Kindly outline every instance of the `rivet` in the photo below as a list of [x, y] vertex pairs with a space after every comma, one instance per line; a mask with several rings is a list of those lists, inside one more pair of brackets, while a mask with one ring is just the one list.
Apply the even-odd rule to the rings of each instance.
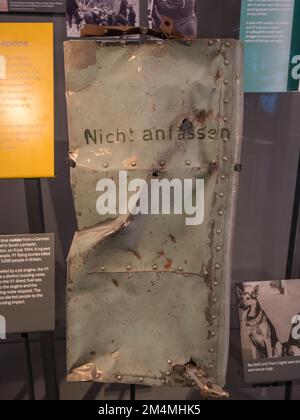
[[228, 157], [227, 156], [223, 156], [222, 160], [226, 162], [227, 160], [228, 162]]
[[161, 160], [160, 162], [160, 166], [165, 166], [165, 161]]
[[216, 332], [214, 331], [210, 331], [210, 335], [213, 337], [217, 336], [216, 335]]
[[131, 270], [132, 266], [131, 265], [127, 265], [126, 270]]
[[181, 266], [179, 266], [178, 269], [179, 271], [183, 271], [183, 267]]
[[213, 284], [216, 288], [218, 285], [219, 285], [217, 281], [214, 281]]
[[226, 85], [230, 84], [228, 83], [230, 82], [226, 79], [224, 79], [223, 83]]
[[225, 179], [225, 175], [223, 173], [221, 176], [222, 181], [223, 180]]
[[222, 210], [219, 210], [218, 212], [219, 216], [222, 216], [224, 214]]
[[222, 139], [224, 143], [227, 143], [228, 142], [228, 138], [227, 137], [223, 137]]
[[211, 316], [212, 320], [215, 320], [216, 319], [216, 315], [214, 314]]
[[139, 380], [141, 381], [139, 382], [141, 382], [145, 381], [144, 380], [143, 376], [142, 378], [141, 376]]
[[167, 362], [168, 364], [172, 364], [172, 360], [169, 359]]
[[214, 42], [213, 40], [209, 40], [208, 43], [209, 46], [211, 46], [215, 43]]
[[117, 378], [118, 380], [122, 380], [123, 377], [120, 375], [118, 375]]
[[230, 47], [230, 42], [228, 41], [225, 43], [226, 47]]
[[209, 273], [207, 269], [205, 267], [203, 271], [203, 272], [206, 277]]
[[224, 193], [222, 192], [220, 192], [219, 195], [221, 198], [224, 197]]
[[218, 302], [217, 298], [214, 298], [212, 299], [213, 303], [217, 303]]
[[211, 362], [208, 366], [208, 368], [213, 369], [214, 368], [214, 364], [212, 363]]
[[216, 263], [215, 266], [216, 269], [219, 269], [220, 268], [220, 264]]
[[169, 376], [170, 376], [171, 372], [170, 371], [166, 371], [166, 375]]
[[132, 161], [131, 164], [132, 167], [135, 167], [136, 166], [136, 162], [134, 161]]
[[191, 165], [191, 161], [190, 160], [186, 160], [185, 163], [186, 166], [190, 166]]
[[211, 353], [215, 353], [215, 349], [214, 348], [210, 348], [209, 351]]
[[216, 249], [217, 251], [221, 251], [222, 250], [221, 246], [217, 246]]
[[163, 378], [161, 381], [162, 384], [165, 384], [166, 382]]
[[109, 164], [106, 162], [103, 164], [104, 168], [108, 168]]
[[101, 271], [105, 271], [105, 267], [103, 266], [101, 266]]
[[231, 62], [227, 59], [225, 59], [224, 62], [225, 65], [229, 65], [230, 63]]
[[225, 104], [228, 104], [229, 103], [229, 99], [227, 98], [225, 98], [224, 101]]
[[221, 234], [222, 233], [221, 229], [217, 229], [216, 232], [217, 234]]
[[225, 123], [228, 122], [229, 118], [228, 120], [228, 117], [223, 117], [223, 120]]
[[153, 266], [153, 270], [157, 270], [158, 268], [158, 267], [155, 263]]

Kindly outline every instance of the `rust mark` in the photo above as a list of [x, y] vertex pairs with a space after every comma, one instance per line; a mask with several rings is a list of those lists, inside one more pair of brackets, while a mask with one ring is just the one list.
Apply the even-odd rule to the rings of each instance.
[[172, 265], [172, 259], [167, 258], [167, 261], [164, 266], [165, 269], [170, 269]]
[[211, 312], [210, 308], [206, 307], [204, 313], [205, 311], [205, 316], [206, 320], [210, 326], [211, 325], [213, 324], [211, 316]]
[[201, 110], [201, 111], [196, 113], [195, 116], [196, 119], [198, 123], [203, 126], [204, 125], [206, 124], [207, 120], [211, 120], [213, 118], [214, 114], [212, 109], [211, 109], [206, 112], [205, 110]]
[[112, 281], [117, 288], [121, 287], [119, 286], [119, 282], [115, 279], [112, 279]]
[[141, 256], [140, 255], [137, 251], [133, 250], [129, 250], [130, 253], [140, 260], [141, 260]]
[[158, 253], [158, 256], [157, 258], [165, 257], [164, 251], [163, 250], [159, 250], [161, 251], [158, 251], [157, 255]]
[[166, 261], [164, 265], [165, 270], [166, 269], [170, 269], [172, 265], [173, 260], [165, 256], [164, 250], [160, 250], [157, 254], [158, 254], [158, 257], [156, 258], [160, 258], [162, 257], [166, 259]]

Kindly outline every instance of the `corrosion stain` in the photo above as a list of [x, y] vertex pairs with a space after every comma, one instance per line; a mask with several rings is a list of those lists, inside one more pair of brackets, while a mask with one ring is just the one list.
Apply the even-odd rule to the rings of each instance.
[[196, 113], [195, 116], [196, 119], [202, 126], [206, 124], [207, 120], [211, 120], [212, 119], [214, 114], [212, 109], [210, 109], [206, 112], [205, 110], [201, 110], [201, 111]]
[[141, 256], [140, 255], [137, 251], [133, 250], [129, 250], [130, 253], [140, 260], [141, 260]]
[[164, 251], [163, 250], [159, 250], [161, 251], [158, 251], [157, 255], [158, 253], [158, 256], [157, 258], [165, 257]]
[[113, 279], [112, 280], [112, 281], [117, 288], [119, 288], [119, 282], [117, 280]]
[[172, 260], [168, 258], [167, 257], [167, 261], [164, 266], [165, 269], [170, 269], [172, 265]]

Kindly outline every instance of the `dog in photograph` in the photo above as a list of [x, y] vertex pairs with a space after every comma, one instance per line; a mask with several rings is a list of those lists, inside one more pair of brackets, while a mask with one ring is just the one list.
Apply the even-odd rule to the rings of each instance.
[[274, 326], [262, 308], [258, 300], [259, 290], [259, 285], [253, 286], [238, 284], [237, 288], [238, 304], [239, 308], [243, 311], [245, 316], [244, 323], [250, 342], [252, 357], [254, 359], [258, 359], [280, 357], [282, 356], [282, 346], [279, 340]]
[[289, 337], [287, 343], [284, 343], [284, 355], [290, 357], [296, 357], [300, 356], [300, 312], [298, 315], [294, 317], [292, 321], [292, 325]]

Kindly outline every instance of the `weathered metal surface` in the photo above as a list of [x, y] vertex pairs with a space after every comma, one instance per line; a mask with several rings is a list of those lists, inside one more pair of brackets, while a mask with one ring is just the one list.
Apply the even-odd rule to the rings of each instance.
[[[241, 45], [233, 40], [193, 40], [189, 44], [169, 39], [162, 44], [105, 46], [95, 41], [72, 41], [65, 43], [65, 57], [70, 146], [70, 157], [74, 163], [71, 169], [71, 180], [79, 231], [75, 235], [68, 259], [68, 361], [69, 381], [88, 380], [107, 382], [141, 383], [153, 385], [195, 385], [187, 375], [179, 377], [173, 367], [193, 363], [208, 375], [208, 380], [223, 386], [225, 380], [229, 335], [230, 260], [238, 173], [234, 168], [239, 161], [242, 115], [242, 88]], [[96, 210], [96, 182], [103, 177], [118, 180], [119, 170], [127, 170], [129, 178], [203, 178], [205, 182], [205, 217], [203, 225], [185, 226], [185, 215], [136, 215], [100, 216]], [[194, 139], [189, 138], [184, 129], [185, 124], [193, 127]], [[145, 130], [155, 134], [152, 138], [145, 136]], [[171, 125], [174, 129], [172, 135], [168, 131]]]

